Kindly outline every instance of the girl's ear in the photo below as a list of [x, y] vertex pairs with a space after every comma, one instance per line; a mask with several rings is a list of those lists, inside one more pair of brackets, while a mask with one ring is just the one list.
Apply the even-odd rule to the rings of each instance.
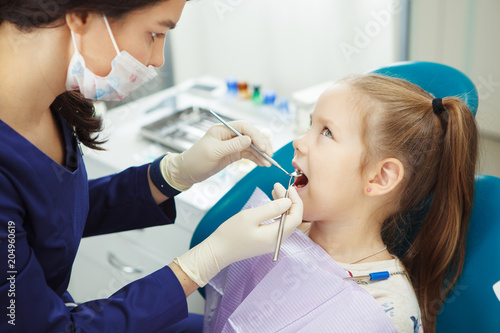
[[84, 11], [76, 11], [74, 12], [68, 12], [65, 16], [66, 23], [70, 30], [71, 30], [76, 34], [82, 34], [89, 30], [93, 23], [96, 22], [101, 25], [104, 25], [103, 17], [103, 13], [96, 13]]
[[68, 12], [65, 17], [67, 26], [68, 24], [69, 29], [73, 31], [76, 34], [81, 34], [85, 32], [86, 28], [88, 22], [87, 22], [89, 14], [86, 12], [79, 11], [77, 12]]
[[398, 159], [394, 158], [388, 158], [381, 161], [377, 164], [373, 170], [371, 178], [368, 182], [368, 184], [365, 189], [365, 193], [370, 196], [374, 196], [383, 195], [391, 192], [400, 184], [403, 179], [404, 173], [404, 168], [402, 164]]
[[104, 27], [104, 23], [102, 18], [102, 14], [83, 11], [77, 11], [73, 12], [70, 12], [65, 15], [66, 24], [69, 29], [74, 33], [75, 37], [75, 41], [77, 45], [79, 51], [82, 52], [82, 36], [91, 31], [93, 26], [95, 27], [97, 23], [98, 24]]

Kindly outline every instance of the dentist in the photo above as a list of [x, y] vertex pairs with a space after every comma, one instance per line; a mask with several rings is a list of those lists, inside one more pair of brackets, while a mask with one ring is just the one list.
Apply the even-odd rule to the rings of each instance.
[[0, 331], [39, 332], [160, 332], [187, 316], [186, 296], [205, 284], [222, 269], [233, 262], [273, 251], [278, 224], [259, 226], [261, 222], [290, 210], [285, 232], [285, 238], [301, 223], [302, 205], [295, 191], [290, 191], [290, 199], [283, 198], [252, 210], [241, 212], [225, 222], [206, 240], [161, 269], [120, 289], [109, 298], [91, 301], [71, 307], [73, 300], [67, 291], [72, 266], [80, 241], [84, 237], [172, 223], [176, 216], [174, 196], [216, 173], [236, 160], [247, 157], [263, 167], [270, 164], [248, 148], [251, 142], [268, 154], [272, 154], [270, 142], [257, 130], [245, 122], [232, 123], [245, 136], [237, 137], [223, 125], [213, 126], [202, 139], [184, 153], [162, 156], [150, 164], [130, 168], [118, 174], [89, 181], [78, 146], [79, 142], [92, 149], [101, 149], [98, 134], [101, 128], [101, 118], [95, 117], [91, 100], [121, 100], [134, 89], [157, 76], [154, 68], [163, 65], [164, 36], [178, 22], [186, 0], [0, 0], [0, 310]]

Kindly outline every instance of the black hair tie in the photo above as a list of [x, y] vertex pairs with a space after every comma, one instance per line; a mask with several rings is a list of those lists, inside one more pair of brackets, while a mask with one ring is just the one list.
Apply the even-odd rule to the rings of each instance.
[[432, 105], [433, 111], [436, 115], [440, 115], [441, 113], [445, 111], [445, 110], [442, 103], [442, 98], [434, 98], [432, 101]]

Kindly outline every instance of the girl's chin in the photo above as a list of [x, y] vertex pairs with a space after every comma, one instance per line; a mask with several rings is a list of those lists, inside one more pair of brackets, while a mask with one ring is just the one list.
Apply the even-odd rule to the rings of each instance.
[[307, 212], [307, 210], [304, 210], [303, 215], [302, 221], [305, 222], [310, 222], [314, 220], [314, 219], [313, 215]]

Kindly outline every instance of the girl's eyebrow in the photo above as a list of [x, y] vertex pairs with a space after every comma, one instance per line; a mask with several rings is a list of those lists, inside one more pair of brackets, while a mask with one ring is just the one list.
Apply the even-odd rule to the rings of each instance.
[[170, 20], [161, 20], [163, 21], [158, 21], [157, 24], [166, 27], [170, 29], [170, 30], [175, 29], [176, 25], [176, 23], [175, 23]]
[[[320, 122], [321, 123], [327, 125], [329, 128], [337, 130], [337, 126], [336, 128], [335, 124], [332, 119], [323, 116], [319, 116], [319, 119], [316, 120]], [[311, 118], [312, 120], [312, 117]]]

